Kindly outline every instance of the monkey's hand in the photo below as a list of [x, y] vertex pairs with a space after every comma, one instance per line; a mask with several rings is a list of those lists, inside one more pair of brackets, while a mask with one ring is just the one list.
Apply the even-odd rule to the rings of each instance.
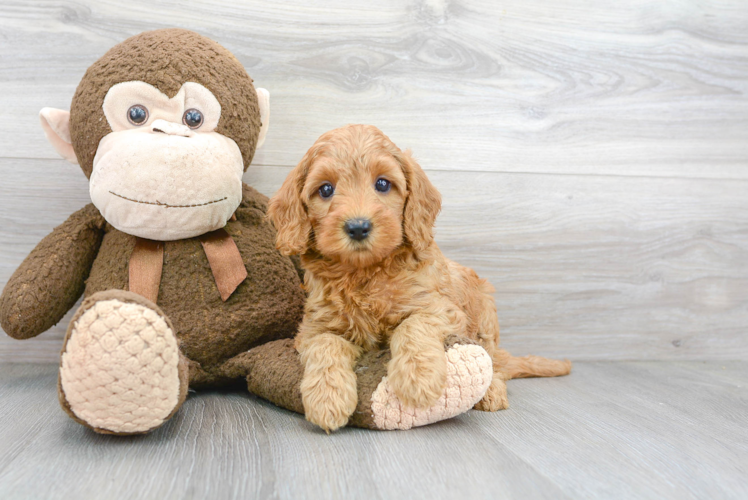
[[0, 326], [10, 336], [19, 339], [34, 337], [56, 324], [72, 307], [83, 292], [87, 278], [102, 241], [105, 221], [98, 211], [91, 203], [74, 213], [62, 224], [54, 229], [52, 233], [45, 237], [25, 259], [9, 280], [0, 296]]

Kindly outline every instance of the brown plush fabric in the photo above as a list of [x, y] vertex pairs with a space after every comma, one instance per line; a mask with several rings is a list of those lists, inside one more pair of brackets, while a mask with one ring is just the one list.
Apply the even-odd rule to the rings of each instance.
[[[227, 223], [226, 229], [235, 241], [244, 262], [248, 276], [224, 303], [221, 298], [207, 258], [198, 238], [165, 242], [163, 272], [157, 303], [173, 323], [184, 354], [199, 365], [192, 369], [195, 378], [200, 374], [205, 386], [224, 381], [222, 376], [214, 379], [207, 375], [216, 371], [225, 361], [255, 346], [269, 341], [293, 336], [303, 313], [304, 294], [296, 271], [290, 259], [281, 255], [274, 247], [275, 231], [264, 218], [268, 198], [245, 184], [243, 200], [236, 212], [237, 221]], [[128, 282], [128, 264], [136, 239], [107, 225], [99, 256], [94, 263], [84, 292], [87, 297], [97, 292], [113, 289], [126, 289]]]
[[222, 107], [221, 117], [216, 132], [233, 139], [241, 150], [246, 171], [253, 157], [260, 128], [260, 116], [257, 96], [251, 79], [239, 61], [226, 49], [215, 42], [196, 33], [181, 29], [164, 29], [138, 34], [113, 47], [87, 70], [72, 99], [70, 131], [75, 152], [85, 176], [90, 177], [96, 152], [101, 139], [111, 131], [102, 109], [103, 100], [110, 87], [118, 83], [140, 80], [156, 87], [171, 98], [178, 92], [183, 83], [190, 81], [203, 85], [213, 93]]
[[279, 406], [304, 415], [303, 405], [299, 388], [303, 372], [303, 367], [298, 358], [298, 354], [293, 345], [293, 339], [284, 339], [262, 345], [229, 361], [225, 367], [227, 375], [240, 376], [246, 376], [248, 389], [252, 393], [270, 401]]
[[69, 311], [83, 292], [86, 279], [101, 244], [105, 222], [95, 207], [90, 204], [73, 214], [50, 234], [44, 238], [22, 263], [9, 280], [0, 296], [0, 325], [7, 334], [19, 340], [36, 336], [53, 326]]
[[460, 336], [455, 334], [451, 334], [446, 337], [444, 344], [446, 350], [447, 350], [456, 344], [467, 345], [482, 345], [478, 341], [465, 337]]
[[[121, 290], [110, 290], [105, 292], [101, 292], [84, 300], [68, 325], [61, 353], [65, 353], [74, 325], [82, 315], [98, 301], [115, 299], [124, 302], [131, 302], [151, 308], [163, 317], [169, 327], [175, 332], [173, 324], [160, 308], [147, 299], [139, 295]], [[189, 385], [189, 362], [180, 351], [178, 368], [180, 384], [178, 401], [171, 413], [164, 421], [165, 422], [175, 414], [185, 401], [188, 393]], [[79, 418], [72, 410], [62, 387], [62, 380], [59, 376], [57, 386], [59, 400], [62, 408], [73, 420], [85, 426], [90, 427], [87, 422]], [[130, 433], [120, 433], [96, 427], [91, 427], [95, 432], [103, 434], [118, 435], [127, 435]], [[62, 357], [59, 364], [62, 366]]]
[[374, 351], [365, 353], [359, 360], [354, 369], [357, 376], [357, 386], [359, 399], [356, 409], [349, 419], [349, 426], [377, 429], [373, 418], [372, 407], [372, 395], [379, 385], [382, 380], [387, 374], [387, 366], [391, 358], [391, 352], [388, 350]]

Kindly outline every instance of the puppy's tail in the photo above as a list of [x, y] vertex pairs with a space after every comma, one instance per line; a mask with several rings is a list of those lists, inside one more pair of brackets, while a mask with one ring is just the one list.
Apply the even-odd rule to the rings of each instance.
[[570, 373], [572, 365], [570, 361], [566, 360], [556, 360], [532, 355], [521, 357], [516, 357], [502, 349], [498, 349], [497, 354], [494, 359], [498, 369], [504, 376], [505, 380], [516, 378], [539, 377], [553, 377], [566, 375]]

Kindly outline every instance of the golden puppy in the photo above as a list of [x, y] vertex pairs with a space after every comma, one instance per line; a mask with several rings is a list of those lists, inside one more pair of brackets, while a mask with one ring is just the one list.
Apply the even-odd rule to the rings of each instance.
[[412, 407], [433, 406], [445, 387], [447, 365], [443, 343], [448, 334], [458, 334], [478, 341], [494, 359], [494, 380], [476, 409], [494, 411], [508, 407], [505, 380], [516, 377], [567, 375], [571, 363], [536, 357], [515, 358], [499, 348], [499, 327], [492, 286], [470, 269], [446, 259], [434, 241], [432, 229], [441, 205], [441, 196], [409, 153], [401, 151], [376, 126], [350, 125], [323, 134], [286, 179], [278, 193], [270, 201], [268, 214], [278, 231], [276, 245], [283, 254], [300, 254], [309, 296], [295, 343], [306, 371], [300, 388], [307, 419], [328, 431], [344, 426], [357, 405], [356, 377], [352, 369], [363, 350], [389, 345], [393, 357], [388, 367], [388, 381], [401, 402]]

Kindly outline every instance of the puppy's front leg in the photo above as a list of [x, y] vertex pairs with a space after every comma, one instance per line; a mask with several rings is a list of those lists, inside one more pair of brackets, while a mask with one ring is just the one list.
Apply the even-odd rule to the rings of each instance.
[[317, 425], [329, 433], [345, 425], [357, 406], [357, 396], [356, 377], [353, 368], [362, 351], [360, 347], [337, 335], [330, 333], [323, 333], [308, 337], [297, 336], [297, 349], [300, 354], [304, 372], [300, 387], [304, 409], [307, 420]]
[[415, 408], [425, 408], [431, 406], [439, 399], [446, 384], [447, 374], [447, 363], [443, 343], [447, 326], [434, 315], [428, 314], [415, 314], [403, 321], [394, 331], [390, 340], [392, 358], [388, 367], [388, 380], [396, 396], [407, 406]]

